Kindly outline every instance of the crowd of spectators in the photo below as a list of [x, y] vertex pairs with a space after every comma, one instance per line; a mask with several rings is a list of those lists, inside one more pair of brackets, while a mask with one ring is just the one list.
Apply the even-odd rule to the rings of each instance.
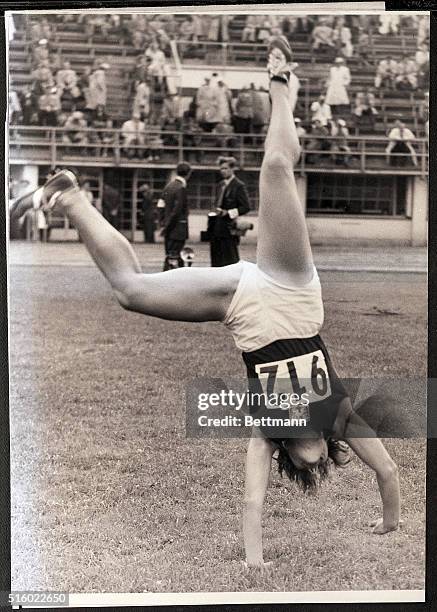
[[[29, 34], [32, 46], [32, 85], [22, 93], [10, 90], [9, 115], [11, 124], [35, 125], [67, 128], [62, 134], [64, 145], [93, 146], [95, 154], [104, 156], [113, 153], [115, 135], [112, 128], [120, 128], [119, 144], [122, 156], [158, 161], [162, 145], [178, 145], [178, 137], [172, 133], [182, 131], [184, 147], [196, 147], [202, 143], [202, 135], [208, 134], [208, 145], [232, 149], [239, 143], [236, 134], [250, 135], [243, 142], [257, 144], [262, 141], [251, 136], [264, 133], [269, 120], [270, 105], [268, 92], [252, 83], [233, 93], [217, 73], [213, 73], [199, 88], [187, 108], [170, 86], [167, 59], [172, 38], [188, 44], [204, 40], [226, 42], [229, 38], [229, 16], [190, 15], [181, 20], [172, 15], [62, 15], [55, 17], [64, 23], [72, 19], [81, 24], [88, 37], [105, 39], [115, 34], [120, 35], [124, 43], [133, 45], [139, 52], [130, 78], [131, 114], [129, 121], [118, 122], [107, 114], [107, 75], [111, 68], [109, 61], [99, 60], [79, 72], [73, 69], [69, 61], [61, 61], [54, 44], [57, 22], [45, 18], [31, 24]], [[336, 163], [350, 163], [346, 140], [349, 133], [374, 134], [380, 109], [374, 93], [386, 90], [406, 90], [425, 89], [429, 74], [429, 19], [415, 16], [380, 15], [282, 17], [249, 15], [241, 32], [242, 41], [267, 43], [271, 37], [282, 33], [292, 39], [296, 32], [307, 36], [315, 55], [319, 53], [332, 60], [323, 95], [309, 103], [310, 116], [297, 120], [299, 131], [308, 135], [336, 137], [337, 154], [341, 137], [343, 154], [335, 159]], [[414, 57], [403, 55], [399, 61], [389, 56], [381, 60], [376, 68], [374, 87], [350, 95], [351, 74], [346, 60], [355, 56], [361, 66], [371, 67], [368, 48], [369, 34], [395, 35], [403, 25], [417, 28], [417, 50]], [[294, 109], [298, 101], [299, 79], [293, 71], [295, 97], [291, 102]], [[421, 107], [419, 115], [426, 131], [428, 118], [426, 109]], [[194, 149], [191, 153], [198, 163], [202, 155]], [[160, 135], [148, 129], [149, 125], [160, 128]], [[331, 140], [325, 146], [330, 150]]]
[[162, 49], [166, 50], [170, 44], [171, 40], [190, 41], [227, 42], [229, 38], [229, 24], [234, 16], [220, 15], [188, 15], [178, 18], [173, 13], [152, 14], [142, 13], [122, 14], [84, 13], [77, 14], [65, 13], [58, 15], [49, 15], [44, 19], [37, 22], [30, 22], [28, 28], [30, 39], [35, 42], [45, 37], [49, 40], [55, 36], [58, 27], [64, 27], [70, 23], [78, 24], [85, 35], [91, 43], [98, 41], [104, 43], [116, 39], [125, 45], [131, 45], [138, 50], [145, 50], [153, 41], [157, 41]]
[[399, 61], [389, 55], [385, 58], [380, 60], [376, 68], [376, 72], [374, 84], [377, 89], [396, 91], [414, 91], [418, 89], [426, 89], [429, 78], [429, 47], [427, 43], [421, 43], [416, 52], [414, 58], [404, 53]]

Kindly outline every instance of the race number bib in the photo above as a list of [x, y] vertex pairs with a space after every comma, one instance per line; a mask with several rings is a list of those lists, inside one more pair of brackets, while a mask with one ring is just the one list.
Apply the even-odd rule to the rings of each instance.
[[[266, 398], [266, 407], [274, 409], [282, 408], [288, 409], [295, 418], [309, 418], [309, 404], [321, 401], [331, 396], [331, 388], [327, 365], [323, 352], [319, 350], [314, 352], [295, 357], [268, 363], [256, 364], [255, 369]], [[287, 406], [287, 396], [289, 401]]]

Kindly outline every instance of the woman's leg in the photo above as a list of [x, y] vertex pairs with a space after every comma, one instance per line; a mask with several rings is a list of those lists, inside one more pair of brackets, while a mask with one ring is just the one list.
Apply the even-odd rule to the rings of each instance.
[[[96, 210], [79, 190], [73, 174], [63, 170], [51, 179], [39, 193], [40, 200], [43, 192], [42, 200], [56, 199], [55, 207], [63, 212], [78, 231], [84, 244], [97, 265], [110, 284], [117, 299], [124, 308], [140, 313], [167, 319], [191, 321], [223, 320], [241, 275], [241, 265], [235, 265], [216, 269], [206, 268], [182, 268], [164, 273], [144, 274], [130, 243]], [[16, 207], [11, 214], [12, 220], [25, 212], [24, 205]], [[33, 205], [34, 197], [27, 200], [27, 209]]]
[[294, 167], [300, 157], [300, 146], [290, 105], [288, 83], [277, 80], [271, 80], [270, 91], [272, 103], [272, 112], [265, 145], [265, 153], [260, 172], [260, 198], [258, 236], [257, 263], [260, 269], [279, 281], [288, 284], [298, 283], [303, 284], [311, 280], [313, 273], [313, 261], [303, 208], [298, 195], [294, 174]]

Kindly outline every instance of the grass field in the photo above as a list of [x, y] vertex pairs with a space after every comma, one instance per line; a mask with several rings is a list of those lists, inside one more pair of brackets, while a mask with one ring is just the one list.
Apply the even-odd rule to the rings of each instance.
[[[425, 442], [421, 440], [388, 440], [387, 445], [400, 468], [404, 526], [399, 531], [382, 537], [373, 535], [367, 523], [381, 514], [375, 478], [356, 458], [346, 470], [336, 473], [316, 496], [304, 496], [286, 480], [273, 473], [264, 515], [266, 559], [275, 561], [274, 572], [244, 571], [240, 528], [246, 440], [193, 441], [185, 438], [184, 388], [195, 376], [244, 376], [244, 366], [229, 334], [220, 324], [191, 324], [160, 321], [120, 310], [104, 281], [93, 268], [29, 267], [14, 266], [11, 271], [11, 386], [13, 565], [13, 589], [67, 590], [71, 592], [286, 591], [370, 589], [420, 589], [424, 586], [425, 486]], [[426, 375], [426, 301], [424, 276], [323, 273], [325, 312], [324, 337], [341, 376], [398, 376]]]

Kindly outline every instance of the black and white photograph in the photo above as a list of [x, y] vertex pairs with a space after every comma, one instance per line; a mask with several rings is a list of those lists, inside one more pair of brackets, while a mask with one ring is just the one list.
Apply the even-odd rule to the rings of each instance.
[[11, 467], [11, 575], [14, 606], [32, 607], [38, 592], [47, 606], [131, 605], [333, 602], [425, 602], [428, 169], [430, 54], [430, 12], [384, 10], [384, 2], [321, 4], [177, 7], [11, 10], [6, 15], [7, 97], [7, 183], [10, 455]]

